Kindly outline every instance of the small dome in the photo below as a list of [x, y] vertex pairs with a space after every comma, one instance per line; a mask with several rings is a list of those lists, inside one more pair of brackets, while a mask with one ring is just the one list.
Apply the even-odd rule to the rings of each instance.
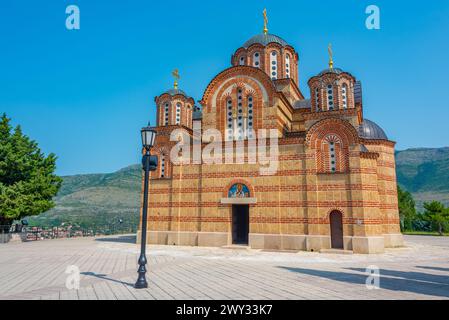
[[327, 73], [331, 73], [340, 74], [344, 72], [342, 69], [336, 68], [332, 68], [334, 69], [326, 69], [319, 73], [318, 76], [321, 76]]
[[364, 139], [375, 140], [388, 140], [388, 138], [383, 129], [378, 125], [372, 121], [368, 120], [369, 119], [364, 119], [363, 123], [359, 126], [359, 136]]
[[282, 46], [287, 46], [288, 44], [286, 41], [279, 37], [275, 35], [271, 34], [259, 34], [254, 36], [250, 39], [244, 43], [243, 48], [247, 48], [253, 44], [258, 43], [256, 44], [261, 44], [264, 46], [268, 45], [270, 43], [277, 43], [281, 45]]
[[170, 94], [172, 96], [179, 94], [183, 95], [187, 97], [187, 94], [183, 91], [179, 89], [171, 89], [169, 90], [164, 92], [163, 94]]

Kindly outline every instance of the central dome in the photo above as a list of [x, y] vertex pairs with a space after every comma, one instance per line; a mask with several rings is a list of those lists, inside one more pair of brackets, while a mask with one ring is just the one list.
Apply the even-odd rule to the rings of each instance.
[[287, 42], [278, 36], [271, 34], [259, 34], [254, 36], [244, 43], [243, 47], [246, 48], [254, 44], [260, 44], [264, 46], [268, 45], [270, 43], [277, 43], [281, 45], [282, 46], [287, 46], [288, 44]]

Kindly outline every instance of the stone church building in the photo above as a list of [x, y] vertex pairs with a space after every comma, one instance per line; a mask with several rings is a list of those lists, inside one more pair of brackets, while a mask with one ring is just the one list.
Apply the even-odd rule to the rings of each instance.
[[[199, 104], [185, 92], [176, 87], [155, 98], [157, 113], [157, 138], [152, 152], [159, 157], [158, 170], [152, 173], [149, 192], [148, 243], [187, 246], [224, 246], [241, 245], [256, 249], [320, 251], [326, 249], [342, 249], [360, 253], [381, 253], [385, 248], [401, 246], [403, 242], [400, 232], [394, 153], [395, 142], [391, 141], [379, 125], [365, 118], [361, 83], [351, 73], [333, 66], [331, 49], [329, 67], [308, 80], [309, 99], [300, 90], [298, 55], [294, 47], [265, 28], [264, 32], [249, 39], [232, 55], [231, 66], [214, 77], [205, 89]], [[207, 164], [203, 163], [175, 164], [170, 157], [172, 148], [179, 142], [169, 139], [173, 130], [180, 129], [205, 148], [208, 142], [193, 134], [195, 122], [203, 131], [216, 128], [231, 145], [239, 142], [247, 146], [250, 140], [259, 136], [246, 133], [263, 129], [275, 129], [278, 133], [278, 170], [270, 175], [261, 174], [259, 163]]]

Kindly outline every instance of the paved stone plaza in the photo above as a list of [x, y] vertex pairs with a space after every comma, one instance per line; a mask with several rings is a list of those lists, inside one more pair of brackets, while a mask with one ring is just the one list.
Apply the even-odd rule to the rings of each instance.
[[[149, 285], [148, 290], [134, 290], [133, 285], [136, 279], [137, 261], [139, 249], [133, 236], [113, 236], [115, 237], [64, 239], [0, 245], [0, 299], [296, 299], [449, 299], [449, 238], [405, 236], [406, 248], [388, 249], [384, 255], [326, 254], [303, 252], [272, 252], [243, 249], [153, 246], [148, 247], [149, 269], [148, 277]], [[368, 290], [366, 286], [366, 268], [373, 265], [380, 267], [380, 289]], [[65, 274], [68, 266], [77, 266], [81, 272], [79, 290], [66, 289], [66, 280], [71, 274]]]

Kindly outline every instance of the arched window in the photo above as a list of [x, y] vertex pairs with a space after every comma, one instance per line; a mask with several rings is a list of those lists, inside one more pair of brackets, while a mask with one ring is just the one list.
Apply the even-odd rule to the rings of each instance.
[[241, 88], [239, 88], [237, 92], [237, 126], [236, 131], [238, 141], [239, 140], [243, 140], [244, 125], [243, 114], [243, 92]]
[[176, 125], [179, 125], [180, 123], [180, 118], [181, 114], [180, 116], [181, 110], [181, 105], [182, 104], [178, 103], [176, 105]]
[[165, 160], [165, 155], [161, 154], [160, 159], [160, 178], [164, 178], [165, 176], [166, 171]]
[[255, 52], [253, 55], [253, 66], [255, 67], [260, 68], [260, 54], [259, 52]]
[[254, 115], [253, 111], [254, 111], [253, 107], [254, 103], [253, 98], [252, 96], [248, 96], [248, 127], [247, 125], [248, 133], [248, 138], [252, 139], [253, 137], [254, 118]]
[[245, 61], [245, 56], [241, 56], [239, 59], [239, 65], [245, 65], [246, 64]]
[[276, 80], [278, 78], [277, 57], [277, 53], [276, 51], [272, 51], [270, 55], [270, 56], [271, 76], [272, 80]]
[[232, 99], [229, 98], [227, 101], [227, 125], [226, 127], [228, 134], [227, 136], [228, 140], [233, 140], [233, 110]]
[[327, 87], [327, 91], [328, 105], [328, 110], [330, 111], [334, 110], [334, 94], [333, 85], [329, 84]]
[[164, 121], [163, 123], [166, 127], [169, 123], [169, 103], [166, 103], [164, 107], [165, 108], [164, 111]]
[[329, 145], [330, 167], [331, 172], [335, 172], [336, 170], [336, 160], [335, 143], [333, 142], [329, 142]]
[[343, 84], [341, 91], [342, 91], [342, 101], [343, 109], [347, 109], [348, 105], [347, 97], [348, 95], [348, 89], [346, 84]]
[[316, 110], [317, 112], [321, 111], [320, 104], [319, 94], [320, 92], [319, 88], [316, 88], [315, 91], [315, 102]]
[[186, 114], [185, 112], [186, 117], [185, 121], [188, 127], [191, 127], [192, 125], [192, 110], [191, 112], [192, 108], [191, 105], [187, 105], [186, 108]]
[[286, 78], [290, 78], [290, 56], [287, 54], [285, 58], [285, 70]]
[[337, 162], [339, 161], [338, 156], [337, 149], [341, 149], [341, 142], [340, 138], [336, 135], [328, 135], [325, 139], [325, 140], [327, 144], [329, 159], [328, 157], [329, 165], [329, 170], [332, 174], [333, 173], [337, 172], [338, 165]]

